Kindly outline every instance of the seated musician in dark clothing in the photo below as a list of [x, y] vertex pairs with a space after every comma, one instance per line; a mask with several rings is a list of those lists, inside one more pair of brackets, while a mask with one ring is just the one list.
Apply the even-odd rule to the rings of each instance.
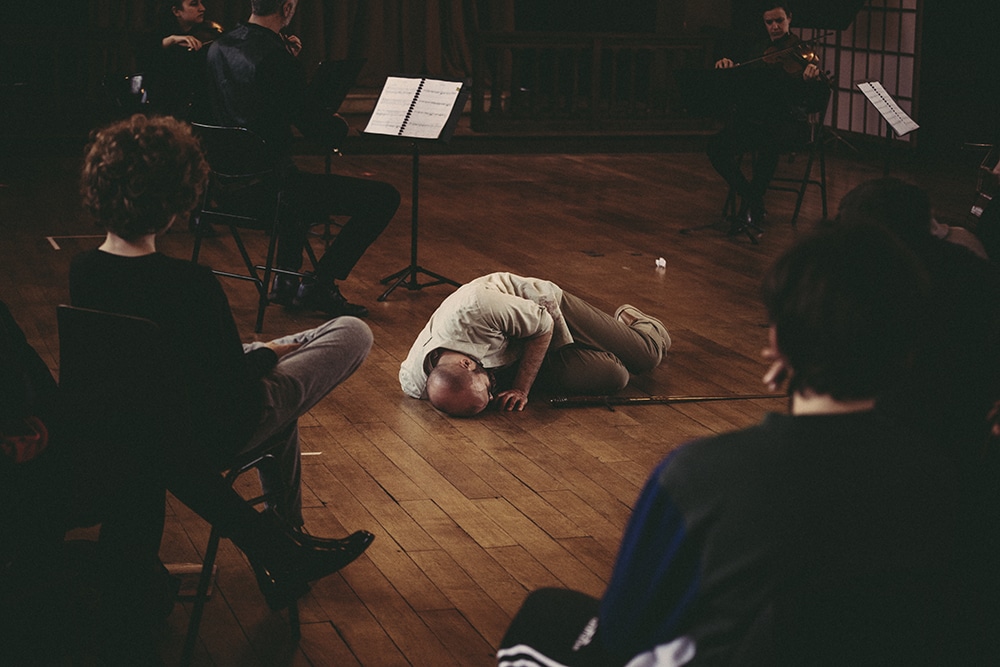
[[[75, 257], [69, 274], [72, 305], [151, 319], [161, 327], [170, 376], [179, 384], [187, 404], [192, 438], [146, 447], [119, 447], [114, 469], [127, 471], [102, 522], [101, 542], [109, 541], [106, 558], [118, 571], [116, 582], [129, 586], [111, 611], [133, 626], [146, 605], [128, 595], [157, 570], [165, 488], [217, 528], [246, 554], [269, 606], [284, 609], [309, 590], [309, 583], [346, 566], [366, 550], [374, 535], [361, 530], [344, 539], [321, 539], [302, 532], [298, 419], [359, 367], [373, 344], [370, 329], [357, 318], [341, 317], [313, 329], [265, 343], [242, 344], [222, 287], [208, 268], [158, 253], [155, 238], [188, 215], [197, 202], [208, 170], [190, 127], [172, 118], [136, 115], [99, 131], [85, 156], [82, 183], [86, 206], [108, 234], [100, 247]], [[284, 492], [265, 512], [257, 512], [228, 485], [220, 474], [238, 456], [266, 452], [274, 454], [272, 465], [258, 469], [265, 492]]]
[[[711, 163], [741, 200], [733, 230], [737, 234], [748, 223], [759, 226], [765, 218], [764, 194], [776, 170], [780, 151], [808, 139], [807, 110], [819, 107], [829, 93], [829, 88], [819, 80], [824, 76], [815, 62], [810, 62], [794, 49], [801, 39], [789, 32], [792, 15], [786, 4], [768, 3], [762, 15], [769, 38], [743, 65], [725, 56], [716, 63], [715, 68], [725, 70], [740, 68], [731, 77], [732, 110], [730, 120], [721, 132], [710, 139], [707, 151]], [[746, 152], [752, 155], [752, 175], [749, 180], [741, 169], [740, 160]]]
[[275, 278], [272, 300], [287, 306], [320, 311], [331, 316], [345, 315], [366, 316], [367, 308], [347, 302], [336, 282], [345, 279], [360, 258], [386, 227], [400, 204], [400, 193], [389, 183], [338, 175], [304, 173], [297, 170], [290, 159], [293, 124], [307, 137], [325, 145], [341, 134], [342, 122], [311, 104], [305, 69], [297, 57], [302, 45], [298, 38], [279, 32], [289, 24], [296, 9], [296, 0], [253, 0], [250, 19], [224, 34], [208, 48], [208, 85], [214, 123], [247, 127], [271, 145], [275, 160], [285, 171], [283, 203], [290, 209], [282, 215], [276, 259], [278, 269], [298, 270], [302, 262], [302, 252], [310, 225], [327, 221], [330, 215], [351, 216], [316, 266], [315, 273], [300, 282], [292, 276], [280, 275]]
[[193, 118], [204, 113], [207, 95], [205, 87], [205, 59], [208, 43], [221, 33], [219, 25], [204, 20], [205, 7], [201, 0], [161, 0], [157, 4], [153, 30], [141, 37], [137, 52], [137, 63], [143, 74], [150, 107], [153, 112], [183, 118]]

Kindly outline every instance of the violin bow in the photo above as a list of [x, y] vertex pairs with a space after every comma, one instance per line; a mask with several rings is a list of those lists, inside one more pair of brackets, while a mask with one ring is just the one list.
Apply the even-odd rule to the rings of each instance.
[[733, 69], [764, 60], [766, 58], [778, 57], [796, 50], [805, 45], [814, 45], [818, 42], [825, 39], [830, 36], [835, 34], [835, 31], [829, 31], [820, 35], [807, 40], [801, 40], [792, 45], [780, 50], [760, 56], [744, 62], [734, 64]]
[[644, 396], [632, 397], [610, 396], [579, 396], [550, 398], [548, 402], [551, 407], [562, 408], [600, 406], [613, 410], [612, 406], [621, 405], [645, 405], [737, 400], [787, 398], [787, 394], [769, 393], [771, 394], [752, 394], [717, 396]]

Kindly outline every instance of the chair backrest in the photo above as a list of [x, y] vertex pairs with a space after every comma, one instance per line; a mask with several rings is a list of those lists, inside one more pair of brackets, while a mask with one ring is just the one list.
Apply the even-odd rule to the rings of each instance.
[[265, 141], [258, 135], [246, 128], [192, 123], [193, 131], [199, 138], [211, 171], [209, 186], [205, 190], [199, 216], [208, 223], [217, 220], [226, 224], [253, 228], [270, 229], [276, 224], [282, 180], [280, 171], [275, 167], [274, 157]]
[[313, 76], [309, 89], [312, 103], [332, 113], [336, 113], [346, 98], [350, 90], [354, 85], [361, 70], [367, 61], [366, 57], [349, 59], [324, 61], [320, 62]]
[[808, 100], [804, 109], [811, 124], [823, 124], [832, 95], [832, 89], [828, 86], [823, 86], [822, 91], [818, 92], [815, 97]]
[[198, 123], [192, 123], [193, 132], [198, 136], [213, 174], [218, 177], [233, 179], [261, 177], [274, 171], [273, 155], [264, 139], [245, 127], [221, 126]]

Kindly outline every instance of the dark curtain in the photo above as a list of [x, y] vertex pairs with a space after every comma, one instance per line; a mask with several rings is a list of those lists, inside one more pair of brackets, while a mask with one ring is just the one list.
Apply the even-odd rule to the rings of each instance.
[[[389, 74], [403, 74], [451, 77], [467, 77], [472, 75], [475, 36], [479, 30], [510, 29], [513, 25], [513, 0], [301, 0], [289, 30], [303, 41], [302, 60], [311, 72], [322, 60], [350, 58], [367, 58], [367, 63], [358, 80], [358, 86], [378, 88]], [[90, 0], [90, 25], [100, 29], [122, 29], [139, 33], [152, 26], [155, 0]], [[250, 0], [206, 0], [206, 20], [216, 21], [226, 30], [250, 15]]]

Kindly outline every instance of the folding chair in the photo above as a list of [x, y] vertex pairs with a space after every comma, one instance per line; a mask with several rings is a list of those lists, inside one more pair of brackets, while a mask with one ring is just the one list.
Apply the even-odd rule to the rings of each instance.
[[[807, 157], [805, 167], [800, 177], [790, 176], [775, 176], [768, 187], [769, 190], [783, 191], [796, 193], [796, 204], [790, 221], [793, 228], [795, 227], [806, 191], [810, 185], [818, 187], [821, 195], [822, 215], [824, 219], [828, 216], [825, 151], [825, 145], [827, 137], [824, 121], [827, 104], [825, 101], [821, 108], [808, 110], [809, 137], [806, 143], [790, 148], [787, 163], [793, 163], [797, 154], [804, 153]], [[819, 162], [820, 175], [817, 179], [812, 176], [813, 164]], [[829, 94], [825, 99], [829, 101]]]
[[[785, 164], [793, 164], [800, 153], [806, 155], [806, 163], [801, 175], [792, 175], [779, 163], [779, 175], [773, 176], [767, 190], [791, 192], [796, 194], [796, 203], [790, 222], [795, 229], [806, 191], [810, 185], [818, 187], [821, 195], [822, 215], [824, 219], [828, 216], [825, 150], [827, 135], [824, 121], [831, 94], [828, 88], [825, 94], [810, 102], [805, 110], [809, 136], [798, 139], [789, 139], [780, 152], [785, 159]], [[730, 187], [723, 205], [723, 219], [733, 219], [737, 214], [737, 195], [734, 189]], [[757, 225], [749, 224], [747, 233], [753, 243], [757, 242], [753, 233], [762, 231]], [[820, 174], [818, 179], [813, 177], [813, 165], [819, 162]], [[749, 155], [755, 161], [757, 155], [751, 151], [738, 158], [740, 161]]]
[[[229, 127], [192, 123], [194, 131], [200, 139], [211, 170], [211, 178], [205, 191], [201, 208], [197, 213], [200, 223], [226, 225], [244, 262], [245, 273], [237, 273], [213, 269], [213, 274], [253, 282], [258, 292], [258, 309], [254, 332], [261, 333], [272, 276], [276, 273], [301, 277], [304, 273], [275, 268], [274, 264], [279, 224], [282, 213], [282, 187], [281, 176], [274, 166], [272, 153], [264, 140], [250, 130], [240, 127]], [[263, 265], [255, 263], [251, 258], [240, 233], [241, 228], [262, 230], [270, 237]], [[202, 238], [196, 233], [191, 261], [197, 262], [200, 253]], [[310, 257], [315, 266], [315, 256], [310, 252]]]

